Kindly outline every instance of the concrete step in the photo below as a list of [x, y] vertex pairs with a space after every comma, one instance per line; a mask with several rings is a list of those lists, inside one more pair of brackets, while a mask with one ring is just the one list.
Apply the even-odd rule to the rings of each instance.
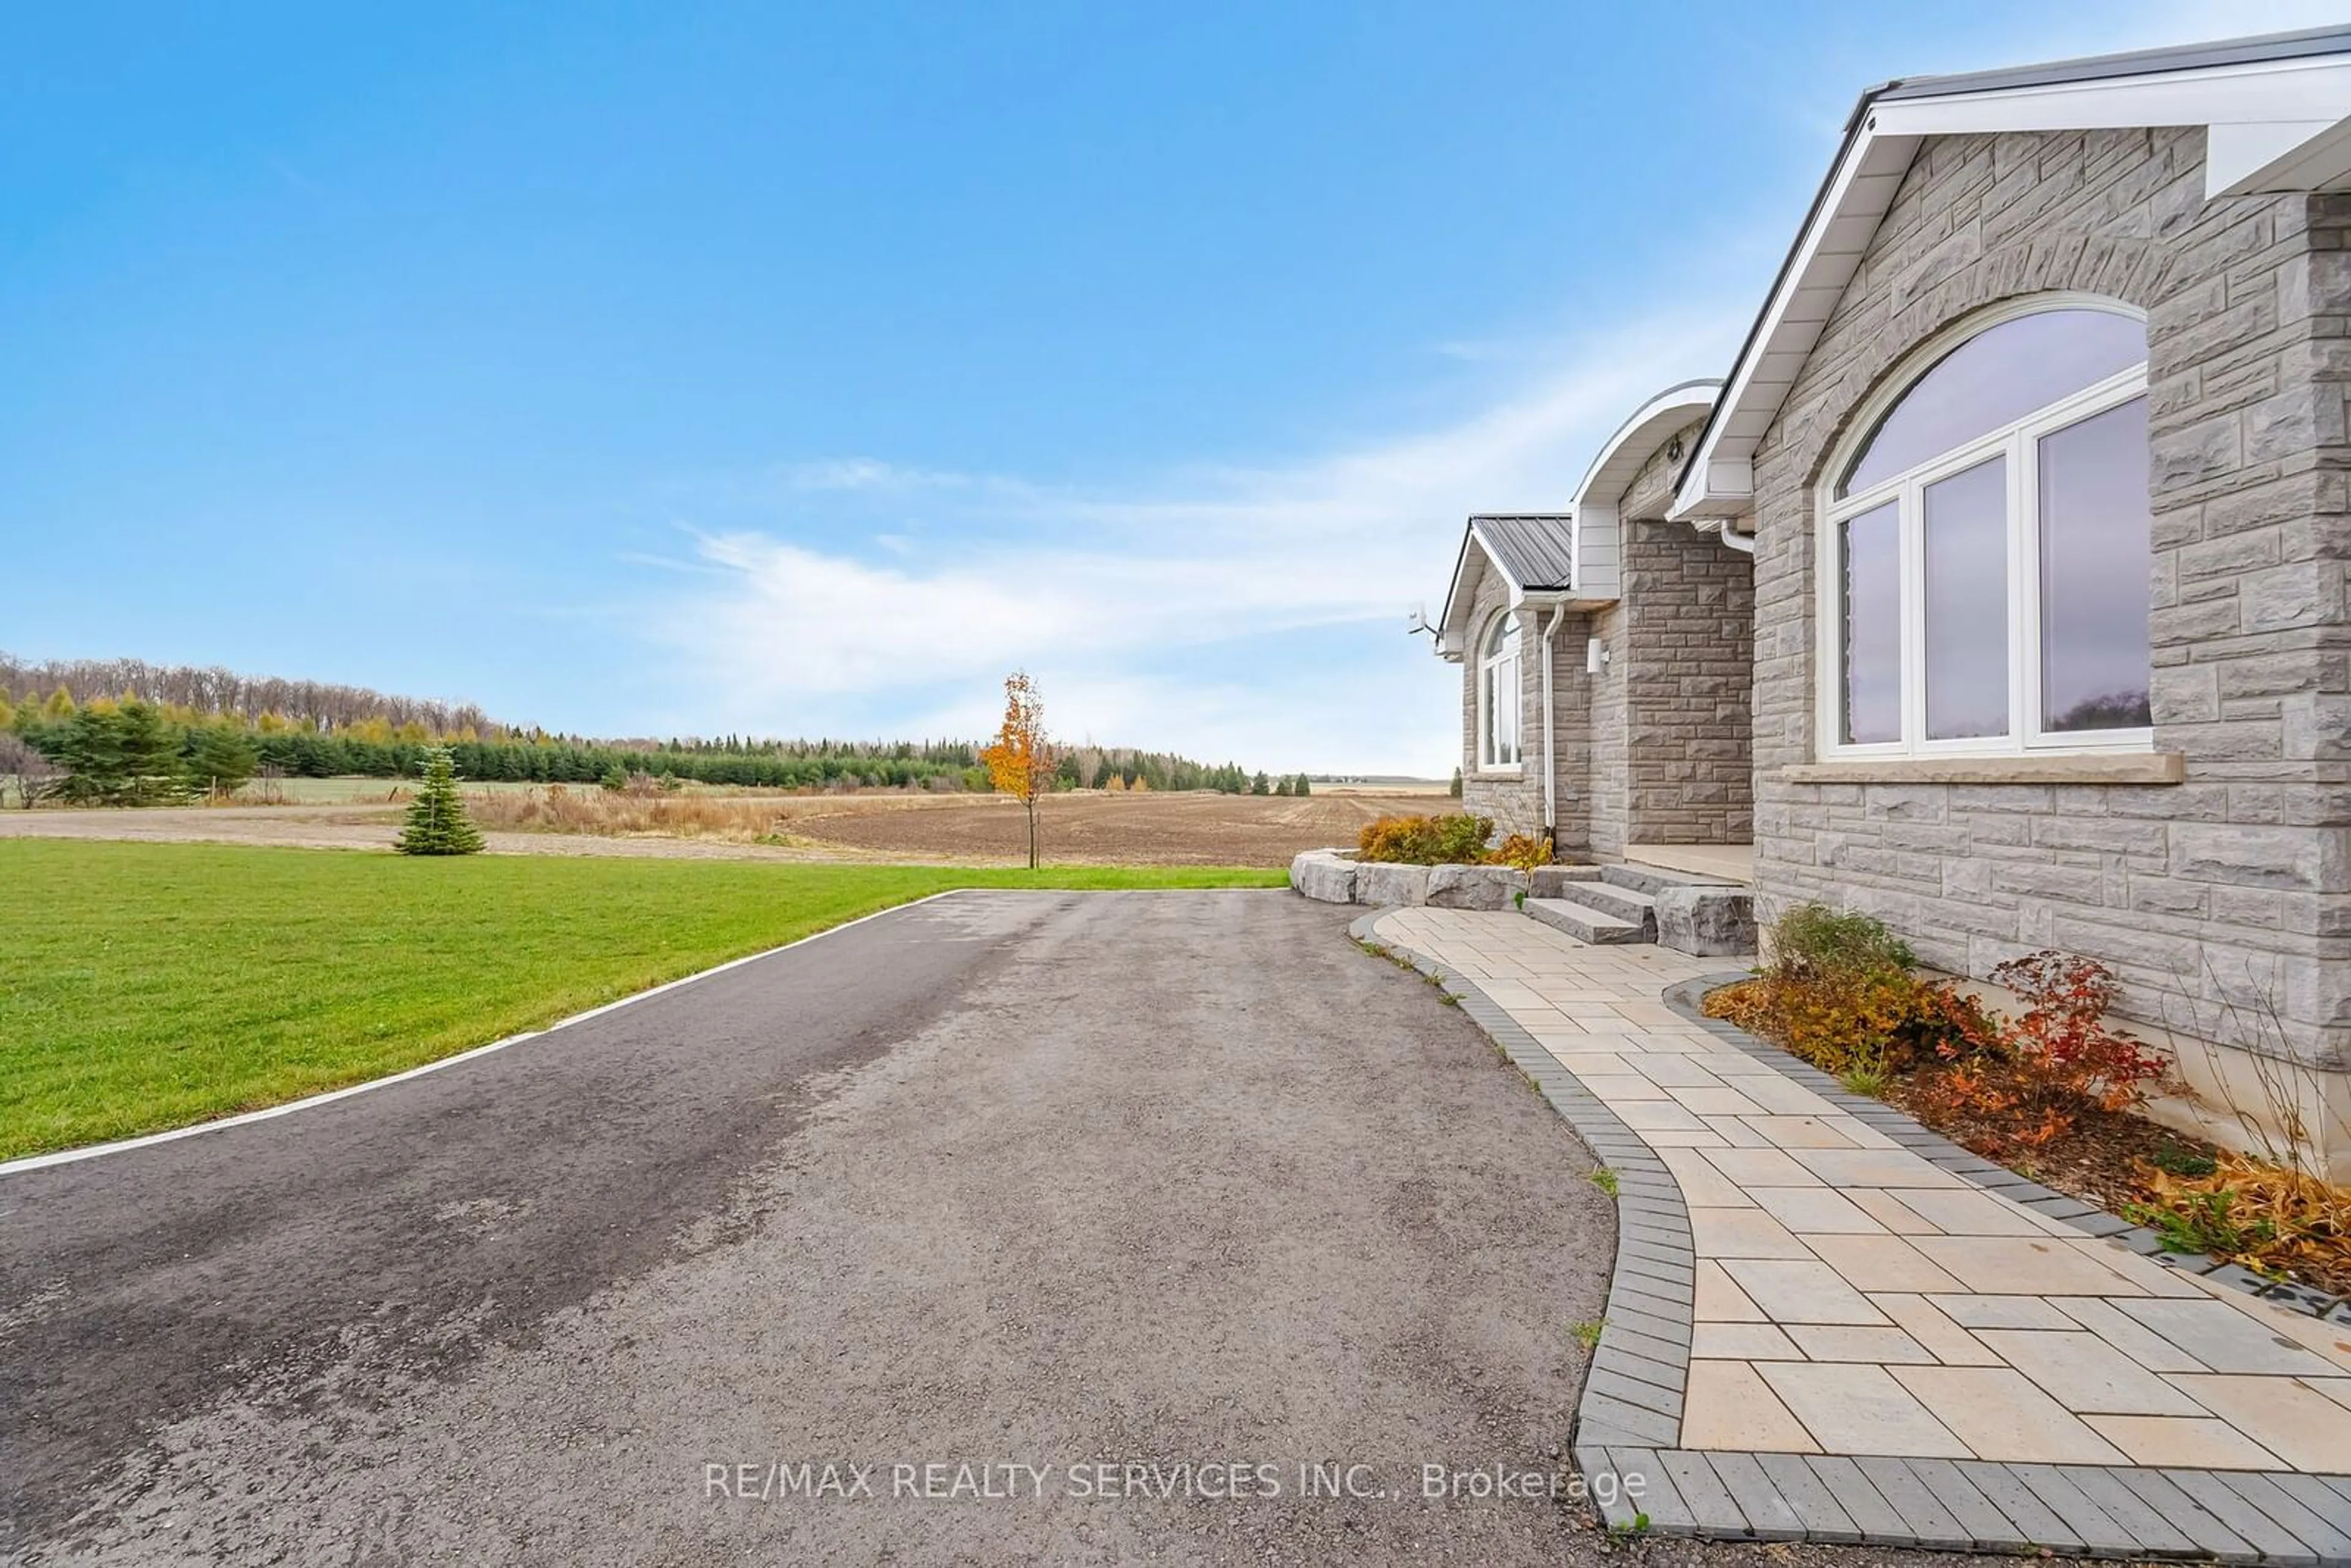
[[1651, 895], [1669, 887], [1737, 888], [1744, 885], [1719, 878], [1647, 866], [1612, 862], [1601, 868], [1601, 880], [1607, 883]]
[[1603, 868], [1595, 864], [1554, 863], [1535, 868], [1529, 875], [1529, 891], [1531, 896], [1552, 897], [1561, 895], [1562, 890], [1572, 883], [1600, 881]]
[[1625, 920], [1583, 904], [1563, 899], [1526, 897], [1520, 906], [1524, 915], [1593, 946], [1646, 943], [1654, 940], [1649, 928], [1642, 923]]
[[1656, 899], [1652, 894], [1602, 880], [1576, 883], [1562, 889], [1557, 896], [1565, 901], [1580, 904], [1610, 916], [1646, 926], [1654, 936], [1656, 916]]
[[[1629, 898], [1637, 896], [1647, 905], [1652, 939], [1669, 948], [1697, 956], [1724, 956], [1753, 953], [1757, 945], [1752, 887], [1726, 879], [1640, 866], [1613, 864], [1604, 868], [1604, 886]], [[1592, 887], [1577, 887], [1572, 894], [1620, 915], [1623, 911], [1595, 896]]]

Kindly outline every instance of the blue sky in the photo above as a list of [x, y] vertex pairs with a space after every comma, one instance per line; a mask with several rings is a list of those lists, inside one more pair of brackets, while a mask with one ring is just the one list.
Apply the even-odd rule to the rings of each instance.
[[1556, 506], [1609, 430], [1649, 391], [1726, 368], [1863, 86], [1884, 78], [2322, 23], [2338, 8], [2302, 4], [1980, 4], [1946, 6], [1503, 5], [966, 5], [49, 6], [18, 13], [0, 72], [0, 647], [27, 657], [138, 655], [475, 700], [502, 717], [593, 734], [977, 735], [992, 726], [1006, 669], [1032, 668], [1061, 733], [1278, 768], [1443, 773], [1455, 761], [1457, 674], [1403, 630], [1409, 607], [1439, 601], [1467, 512]]

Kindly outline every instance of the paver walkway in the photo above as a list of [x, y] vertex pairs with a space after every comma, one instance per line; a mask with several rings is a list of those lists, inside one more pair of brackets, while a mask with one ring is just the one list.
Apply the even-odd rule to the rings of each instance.
[[[1656, 948], [1593, 947], [1517, 915], [1407, 908], [1367, 919], [1358, 932], [1439, 971], [1619, 1176], [1621, 1237], [1608, 1318], [1578, 1416], [1577, 1458], [1587, 1472], [1646, 1473], [1652, 1526], [1698, 1533], [2351, 1563], [2351, 1324], [2298, 1314], [2084, 1231], [2123, 1227], [1937, 1140], [1892, 1110], [1846, 1094], [1816, 1071], [1664, 1004], [1665, 989], [1731, 966]], [[2031, 1206], [1992, 1188], [2037, 1194]]]

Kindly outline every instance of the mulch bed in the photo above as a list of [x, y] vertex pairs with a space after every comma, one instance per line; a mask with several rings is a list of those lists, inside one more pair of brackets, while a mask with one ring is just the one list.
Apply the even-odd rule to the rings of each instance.
[[2213, 1157], [2220, 1151], [2209, 1143], [2126, 1113], [2115, 1113], [2090, 1105], [2075, 1113], [2073, 1126], [2036, 1149], [2020, 1151], [2014, 1140], [2015, 1125], [2006, 1119], [1941, 1113], [1931, 1092], [1931, 1080], [1945, 1070], [1931, 1067], [1892, 1080], [1883, 1098], [1941, 1134], [2041, 1184], [2114, 1213], [2152, 1196], [2139, 1170], [2158, 1158]]
[[[1888, 1078], [1881, 1097], [1942, 1135], [2042, 1185], [2125, 1218], [2158, 1197], [2151, 1182], [2165, 1168], [2183, 1173], [2194, 1164], [2225, 1156], [2217, 1145], [2127, 1112], [2110, 1112], [2085, 1103], [2071, 1112], [2071, 1125], [2042, 1143], [2027, 1144], [2028, 1124], [2016, 1115], [1983, 1114], [1951, 1107], [1951, 1096], [1935, 1093], [1938, 1080], [1951, 1068], [1932, 1062]], [[2247, 1265], [2331, 1293], [2351, 1295], [2351, 1249], [2338, 1240], [2303, 1249], [2294, 1260], [2246, 1256]], [[1753, 1029], [1755, 1020], [1740, 1003], [1746, 982], [1714, 990], [1704, 1001], [1705, 1012]]]

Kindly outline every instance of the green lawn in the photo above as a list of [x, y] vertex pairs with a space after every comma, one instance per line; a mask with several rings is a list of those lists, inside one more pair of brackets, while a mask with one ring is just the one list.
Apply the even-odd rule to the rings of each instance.
[[958, 886], [1087, 889], [1280, 885], [1280, 871], [1194, 868], [1006, 870], [515, 856], [419, 861], [385, 853], [7, 839], [0, 851], [0, 1159], [155, 1131], [344, 1086], [439, 1058], [911, 899]]

